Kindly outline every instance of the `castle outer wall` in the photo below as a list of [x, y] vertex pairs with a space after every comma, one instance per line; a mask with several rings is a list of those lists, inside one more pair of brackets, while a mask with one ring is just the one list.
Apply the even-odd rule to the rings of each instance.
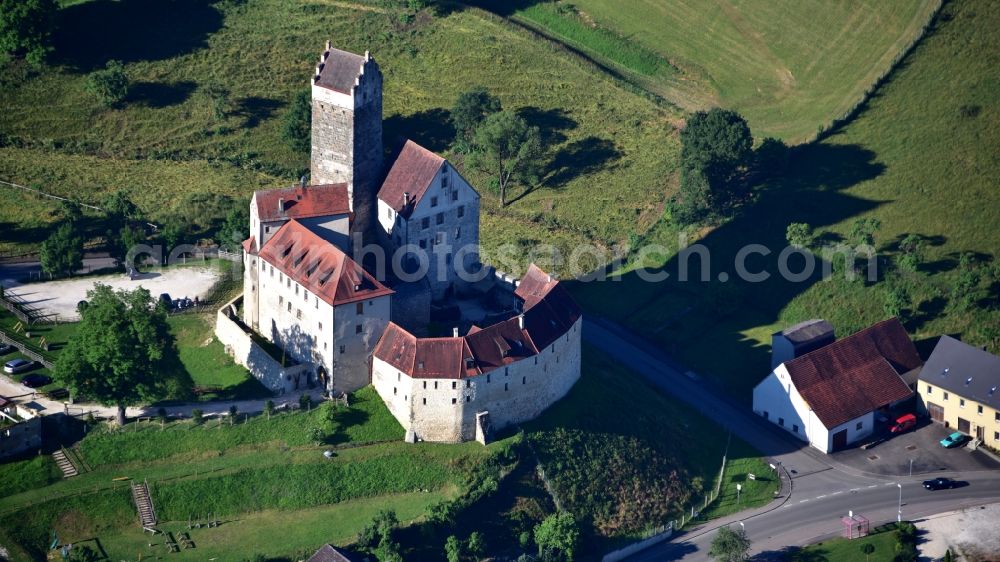
[[479, 412], [488, 412], [493, 429], [499, 429], [531, 420], [557, 401], [565, 396], [580, 377], [582, 316], [566, 332], [538, 354], [481, 375], [459, 379], [412, 378], [378, 357], [373, 358], [372, 383], [394, 416], [408, 433], [412, 432], [415, 439], [432, 442], [459, 442], [477, 439], [476, 418]]

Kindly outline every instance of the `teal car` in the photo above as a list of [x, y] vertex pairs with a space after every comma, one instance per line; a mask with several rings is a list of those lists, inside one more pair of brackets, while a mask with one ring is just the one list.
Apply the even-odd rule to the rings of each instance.
[[955, 432], [940, 441], [941, 445], [946, 448], [952, 448], [958, 446], [962, 444], [966, 441], [967, 437], [966, 435], [960, 432]]

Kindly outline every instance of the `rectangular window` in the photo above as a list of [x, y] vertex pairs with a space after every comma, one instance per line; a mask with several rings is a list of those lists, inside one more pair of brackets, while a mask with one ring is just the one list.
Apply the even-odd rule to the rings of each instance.
[[928, 395], [932, 394], [932, 387], [929, 385], [927, 385], [927, 389], [926, 391]]
[[299, 286], [297, 283], [294, 290], [294, 294], [297, 296], [299, 293]]
[[397, 389], [398, 388], [394, 387], [393, 392], [394, 395], [398, 394], [397, 393]]
[[438, 381], [434, 381], [434, 388], [435, 390], [438, 389]]
[[425, 229], [429, 228], [429, 217], [424, 217], [426, 218], [421, 219], [421, 229]]
[[423, 398], [422, 400], [422, 404], [425, 405], [426, 405], [426, 398]]
[[457, 214], [458, 218], [460, 218], [464, 217], [464, 206], [459, 206], [457, 209]]
[[508, 383], [505, 383], [504, 386], [505, 391], [508, 391]]
[[793, 424], [792, 429], [793, 427], [793, 432], [798, 433], [799, 431], [799, 427], [797, 424]]
[[421, 249], [425, 249], [427, 244], [427, 242], [425, 239], [421, 239], [419, 242], [419, 246]]
[[401, 373], [397, 373], [397, 382], [400, 382], [401, 380]]
[[362, 326], [363, 325], [359, 324], [357, 325], [356, 326], [356, 334], [361, 334], [362, 332]]
[[287, 304], [287, 311], [290, 313], [292, 310], [292, 304], [290, 300]]
[[423, 381], [423, 389], [426, 389], [427, 387], [427, 382], [425, 381]]
[[457, 201], [458, 199], [458, 192], [457, 190], [452, 192], [452, 201]]
[[994, 435], [994, 440], [999, 441], [1000, 441], [1000, 432], [995, 432]]
[[356, 304], [356, 314], [358, 315], [362, 315], [364, 310], [364, 302], [360, 302]]
[[451, 402], [453, 405], [457, 403], [457, 399], [452, 397]]
[[949, 394], [948, 392], [944, 392], [943, 395], [943, 400], [946, 401], [949, 399]]
[[438, 213], [435, 218], [436, 224], [439, 225], [443, 224], [444, 220], [444, 214], [442, 213]]
[[466, 379], [466, 388], [471, 388], [471, 380]]
[[470, 402], [471, 400], [471, 396], [468, 396], [467, 394], [466, 398], [466, 402]]
[[489, 374], [487, 374], [487, 383], [490, 383], [491, 381], [491, 375]]
[[456, 227], [454, 236], [456, 240], [460, 239], [460, 227]]
[[995, 421], [1000, 422], [1000, 411], [999, 411], [995, 413]]
[[318, 322], [318, 330], [321, 331], [323, 330], [323, 326], [322, 322]]
[[452, 389], [456, 389], [457, 387], [457, 382], [453, 381], [451, 387], [452, 385]]
[[283, 275], [284, 274], [279, 271], [279, 282], [282, 282], [284, 280]]
[[283, 304], [284, 303], [283, 298], [283, 296], [279, 296], [279, 306]]
[[963, 408], [965, 407], [965, 401], [964, 399], [960, 399], [960, 407]]
[[784, 419], [783, 417], [779, 417], [779, 426], [784, 426]]
[[522, 384], [526, 384], [526, 377], [522, 377]]
[[387, 218], [392, 219], [392, 214], [393, 212], [391, 208], [387, 208]]
[[345, 346], [343, 345], [342, 344], [339, 348], [339, 352], [340, 354], [344, 354], [345, 352]]
[[978, 405], [977, 408], [977, 413], [980, 415], [984, 414], [983, 413], [983, 407], [982, 405]]
[[434, 243], [436, 244], [440, 244], [444, 243], [444, 233], [442, 232], [437, 232], [435, 235]]
[[438, 205], [438, 198], [435, 196], [431, 198], [431, 207], [437, 207]]
[[302, 316], [302, 314], [301, 309], [296, 309], [296, 316], [298, 320], [301, 320]]
[[274, 271], [273, 266], [269, 266], [270, 273], [270, 277], [273, 278], [274, 276]]
[[448, 184], [448, 176], [446, 175], [446, 171], [442, 172], [441, 184], [442, 188], [447, 188]]
[[862, 430], [863, 426], [863, 422], [857, 422], [856, 426], [856, 430]]

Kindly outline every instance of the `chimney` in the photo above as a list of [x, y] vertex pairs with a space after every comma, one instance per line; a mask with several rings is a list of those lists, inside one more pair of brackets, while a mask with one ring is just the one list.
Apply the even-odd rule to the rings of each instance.
[[459, 338], [459, 328], [457, 327], [453, 327], [453, 337], [457, 338], [458, 336]]
[[278, 202], [278, 209], [279, 213], [283, 213], [285, 210], [285, 206], [284, 199], [279, 197]]
[[307, 186], [307, 177], [303, 174], [300, 178], [300, 187], [304, 190]]
[[408, 192], [404, 192], [403, 195], [403, 206], [405, 207], [409, 205], [410, 199], [410, 193]]
[[518, 317], [518, 324], [519, 328], [523, 330], [525, 327], [524, 318], [524, 314], [520, 314]]

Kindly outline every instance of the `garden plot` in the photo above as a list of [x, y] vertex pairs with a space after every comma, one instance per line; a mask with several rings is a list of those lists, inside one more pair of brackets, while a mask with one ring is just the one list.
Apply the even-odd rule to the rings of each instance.
[[167, 292], [173, 298], [204, 298], [213, 286], [226, 273], [214, 267], [186, 266], [161, 269], [157, 271], [138, 274], [133, 280], [122, 274], [102, 276], [90, 276], [72, 279], [10, 286], [5, 288], [6, 293], [20, 300], [28, 306], [59, 320], [78, 320], [77, 305], [97, 283], [103, 283], [115, 289], [133, 290], [138, 287], [144, 287], [155, 297]]

